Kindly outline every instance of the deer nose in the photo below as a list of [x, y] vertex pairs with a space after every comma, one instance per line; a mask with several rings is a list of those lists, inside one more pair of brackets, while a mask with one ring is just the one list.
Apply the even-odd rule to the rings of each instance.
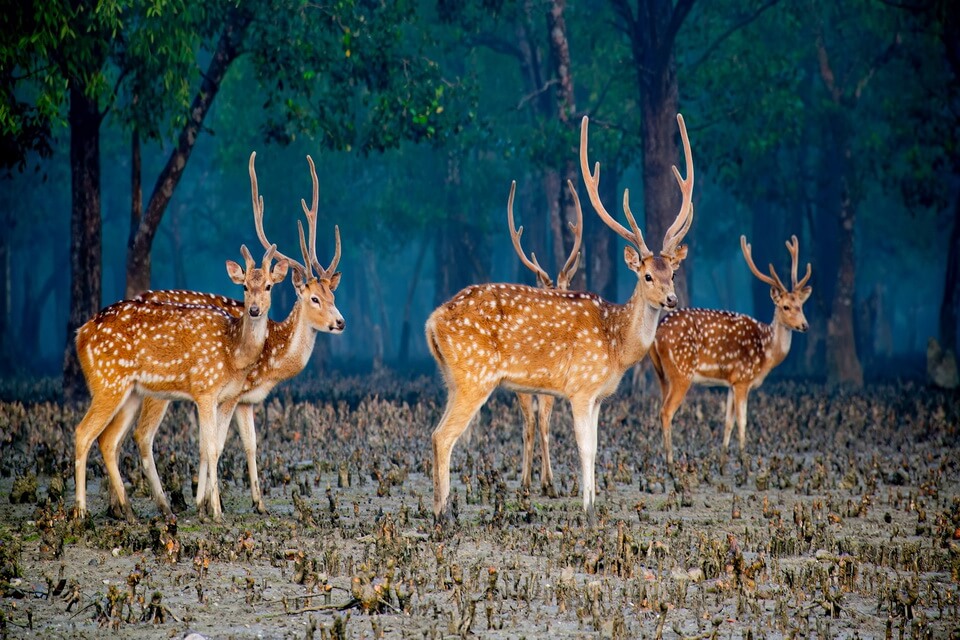
[[677, 305], [678, 300], [676, 294], [669, 294], [666, 299], [665, 306], [670, 309], [674, 309]]
[[803, 322], [800, 328], [801, 333], [802, 332], [806, 332], [809, 328], [809, 326], [808, 322]]
[[252, 305], [249, 310], [249, 313], [251, 317], [258, 317], [261, 313], [260, 307], [256, 305]]
[[342, 331], [345, 327], [345, 321], [341, 318], [340, 318], [336, 320], [335, 325], [336, 330], [338, 330]]

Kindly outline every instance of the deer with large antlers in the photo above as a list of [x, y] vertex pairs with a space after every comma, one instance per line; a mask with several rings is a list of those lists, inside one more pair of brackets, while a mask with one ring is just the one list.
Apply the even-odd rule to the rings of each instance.
[[803, 305], [813, 290], [806, 284], [811, 275], [811, 266], [808, 262], [805, 276], [798, 281], [798, 242], [795, 235], [786, 244], [791, 260], [792, 289], [788, 290], [770, 263], [770, 277], [763, 273], [754, 264], [750, 246], [741, 235], [741, 247], [746, 263], [757, 278], [771, 287], [770, 294], [775, 306], [773, 322], [766, 324], [742, 314], [725, 311], [701, 309], [681, 309], [666, 315], [660, 323], [650, 356], [659, 380], [662, 396], [660, 415], [668, 466], [673, 464], [671, 421], [692, 383], [728, 386], [722, 451], [727, 451], [735, 419], [737, 423], [740, 454], [744, 453], [748, 394], [752, 390], [760, 386], [770, 371], [781, 363], [789, 353], [793, 331], [806, 332], [809, 326], [803, 312]]
[[[532, 464], [534, 441], [534, 434], [538, 433], [541, 451], [541, 490], [543, 495], [556, 497], [549, 451], [549, 428], [555, 397], [548, 394], [534, 394], [517, 392], [518, 403], [524, 420], [522, 464], [522, 487], [529, 489], [532, 481]], [[536, 275], [538, 284], [541, 288], [568, 291], [570, 283], [579, 266], [583, 227], [582, 208], [577, 207], [577, 223], [569, 223], [574, 241], [569, 255], [564, 265], [558, 274], [556, 285], [539, 264], [534, 253], [528, 258], [521, 245], [523, 226], [517, 228], [514, 221], [513, 206], [517, 182], [513, 181], [508, 200], [508, 222], [513, 246], [523, 265]], [[577, 196], [570, 185], [574, 199]]]
[[[339, 229], [335, 226], [335, 253], [330, 265], [325, 268], [319, 263], [316, 252], [317, 218], [319, 199], [319, 185], [313, 159], [307, 156], [313, 184], [313, 197], [310, 209], [302, 199], [302, 208], [307, 219], [309, 243], [305, 240], [302, 225], [298, 223], [303, 263], [278, 252], [278, 256], [290, 265], [297, 300], [287, 318], [280, 322], [269, 321], [269, 331], [260, 357], [246, 375], [234, 414], [246, 457], [253, 506], [261, 513], [266, 513], [258, 479], [254, 409], [278, 383], [296, 376], [307, 366], [319, 332], [338, 334], [344, 330], [345, 322], [335, 304], [334, 293], [342, 276], [336, 270], [341, 254]], [[173, 514], [160, 480], [153, 454], [153, 443], [170, 401], [159, 398], [146, 398], [134, 434], [154, 500], [164, 514]], [[242, 313], [242, 302], [225, 297], [186, 291], [147, 291], [139, 299], [166, 304], [212, 304], [235, 316]], [[231, 417], [223, 414], [218, 422], [216, 457], [211, 459], [202, 454], [198, 476], [198, 504], [212, 499], [211, 490], [203, 481], [208, 465], [216, 465], [225, 444]], [[253, 194], [253, 207], [257, 234], [263, 246], [271, 246], [263, 228], [264, 200], [259, 196], [254, 166], [255, 152], [250, 159], [249, 168]], [[112, 456], [104, 455], [107, 467], [119, 477], [117, 453], [125, 432], [115, 424], [101, 438], [107, 438]]]
[[[449, 469], [452, 448], [478, 410], [497, 386], [526, 393], [548, 394], [570, 399], [581, 465], [583, 505], [590, 521], [594, 520], [595, 485], [594, 478], [599, 410], [602, 400], [614, 392], [625, 371], [644, 357], [652, 344], [661, 310], [677, 306], [672, 277], [688, 251], [680, 244], [692, 221], [693, 161], [683, 119], [677, 115], [686, 157], [687, 179], [674, 169], [683, 197], [676, 220], [667, 231], [659, 257], [649, 250], [629, 207], [628, 191], [624, 195], [624, 207], [631, 231], [609, 216], [599, 197], [599, 162], [592, 173], [587, 162], [588, 118], [582, 120], [580, 150], [581, 168], [594, 209], [607, 225], [631, 244], [625, 248], [625, 263], [639, 278], [632, 297], [623, 305], [608, 302], [593, 294], [545, 289], [513, 284], [484, 284], [467, 287], [432, 313], [425, 326], [427, 343], [440, 368], [448, 393], [446, 409], [432, 435], [434, 500], [434, 517], [443, 518], [450, 489]], [[574, 190], [575, 207], [581, 206]]]
[[[144, 397], [151, 396], [167, 399], [190, 399], [197, 405], [201, 435], [200, 442], [202, 455], [215, 452], [218, 412], [232, 413], [248, 370], [258, 361], [267, 338], [267, 314], [270, 307], [272, 286], [284, 279], [288, 266], [283, 259], [270, 268], [277, 247], [270, 246], [259, 269], [246, 247], [242, 247], [246, 268], [227, 260], [227, 271], [233, 281], [244, 286], [243, 314], [239, 317], [228, 314], [223, 309], [205, 304], [169, 305], [143, 301], [127, 300], [111, 304], [79, 328], [76, 338], [76, 348], [92, 400], [87, 412], [75, 430], [76, 513], [80, 518], [86, 514], [86, 462], [90, 447], [113, 421], [122, 432], [128, 427]], [[133, 519], [119, 473], [108, 465], [111, 483], [128, 518]], [[105, 459], [116, 456], [101, 441]], [[215, 469], [210, 480], [216, 486]], [[215, 495], [216, 502], [219, 509], [219, 495]]]

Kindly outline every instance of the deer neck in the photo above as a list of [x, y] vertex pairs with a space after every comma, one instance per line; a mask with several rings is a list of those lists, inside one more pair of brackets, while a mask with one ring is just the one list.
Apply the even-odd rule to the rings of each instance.
[[239, 324], [239, 330], [236, 345], [232, 353], [236, 369], [246, 369], [254, 365], [259, 358], [264, 348], [268, 334], [268, 320], [266, 316], [252, 318], [245, 310]]
[[270, 360], [270, 369], [281, 370], [286, 374], [283, 378], [292, 377], [304, 369], [314, 349], [317, 331], [310, 325], [302, 301], [298, 299], [288, 317], [278, 325], [276, 332], [277, 336], [276, 348], [271, 349]]
[[611, 305], [612, 327], [612, 345], [614, 357], [620, 362], [620, 368], [625, 370], [637, 363], [646, 355], [654, 341], [661, 311], [659, 307], [653, 307], [644, 300], [639, 282], [630, 299], [623, 305]]
[[779, 365], [786, 357], [790, 351], [792, 339], [793, 331], [789, 328], [775, 316], [771, 324], [768, 325], [770, 330], [768, 340], [767, 351], [772, 362], [772, 367]]

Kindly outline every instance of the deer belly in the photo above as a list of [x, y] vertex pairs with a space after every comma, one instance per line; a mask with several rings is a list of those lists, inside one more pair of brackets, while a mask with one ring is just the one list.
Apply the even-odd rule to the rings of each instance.
[[716, 377], [712, 377], [710, 373], [697, 372], [692, 375], [692, 382], [699, 385], [706, 386], [710, 386], [729, 387], [730, 385], [729, 381], [720, 377], [721, 373], [717, 372]]
[[168, 400], [193, 400], [192, 395], [187, 392], [181, 387], [163, 383], [163, 382], [148, 379], [137, 381], [134, 386], [134, 390], [138, 395], [147, 396]]

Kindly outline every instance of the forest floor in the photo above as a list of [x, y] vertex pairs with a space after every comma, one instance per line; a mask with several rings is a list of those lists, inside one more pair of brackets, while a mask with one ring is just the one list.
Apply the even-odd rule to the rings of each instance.
[[[433, 525], [430, 437], [443, 406], [443, 392], [432, 377], [407, 380], [383, 373], [359, 378], [313, 379], [280, 389], [257, 415], [260, 474], [270, 514], [258, 515], [250, 506], [243, 450], [232, 434], [219, 468], [226, 515], [222, 524], [198, 521], [190, 497], [174, 522], [161, 518], [148, 495], [132, 441], [127, 443], [122, 466], [140, 523], [133, 525], [109, 518], [101, 456], [94, 450], [88, 464], [91, 517], [79, 523], [66, 517], [73, 504], [73, 429], [84, 410], [44, 401], [45, 391], [24, 386], [17, 401], [0, 402], [0, 636], [57, 638], [184, 637], [193, 632], [212, 638], [792, 638], [960, 638], [960, 396], [912, 384], [873, 386], [855, 393], [796, 383], [769, 383], [751, 396], [746, 459], [719, 455], [724, 394], [704, 389], [692, 392], [675, 420], [673, 440], [679, 463], [672, 477], [665, 468], [656, 413], [660, 393], [622, 390], [604, 404], [599, 432], [597, 526], [587, 526], [579, 497], [579, 467], [568, 408], [557, 403], [550, 445], [559, 498], [542, 497], [536, 471], [532, 493], [520, 489], [521, 419], [513, 395], [497, 392], [454, 451], [452, 481], [455, 521], [438, 530]], [[183, 404], [170, 412], [154, 447], [166, 488], [189, 495], [197, 460], [196, 427], [192, 409]]]

